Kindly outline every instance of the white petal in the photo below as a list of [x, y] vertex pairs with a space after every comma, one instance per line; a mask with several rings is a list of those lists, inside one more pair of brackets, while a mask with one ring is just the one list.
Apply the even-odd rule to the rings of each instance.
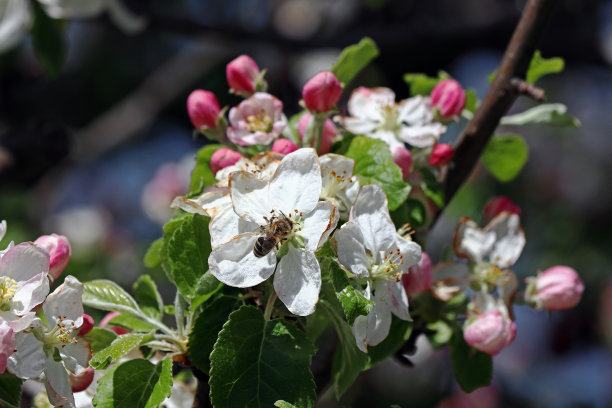
[[74, 398], [72, 392], [69, 376], [66, 370], [62, 364], [53, 360], [53, 357], [47, 357], [45, 365], [46, 388], [49, 401], [55, 406], [70, 408], [75, 406]]
[[374, 121], [382, 121], [382, 110], [387, 107], [395, 104], [395, 94], [391, 89], [382, 87], [374, 88], [368, 88], [360, 87], [353, 91], [349, 99], [348, 106], [348, 111], [352, 116], [364, 119], [368, 119]]
[[385, 281], [387, 288], [389, 299], [388, 303], [390, 311], [402, 320], [411, 321], [412, 319], [409, 313], [409, 301], [405, 290], [401, 281], [398, 282], [394, 281]]
[[42, 348], [43, 344], [31, 333], [17, 333], [16, 336], [15, 352], [8, 358], [7, 367], [10, 372], [22, 378], [36, 378], [40, 376], [45, 366], [45, 355]]
[[420, 95], [401, 101], [398, 105], [398, 120], [409, 125], [426, 124], [433, 120], [433, 115], [429, 103], [429, 99]]
[[436, 143], [440, 136], [446, 132], [446, 127], [439, 123], [433, 123], [424, 125], [402, 126], [399, 132], [399, 138], [410, 145], [417, 147], [429, 147]]
[[324, 232], [319, 241], [318, 246], [317, 248], [321, 248], [329, 238], [331, 234], [335, 229], [340, 218], [340, 216], [339, 212], [335, 206], [334, 206], [332, 211], [330, 223], [330, 227]]
[[368, 323], [368, 317], [361, 315], [356, 317], [353, 324], [352, 329], [353, 334], [355, 337], [357, 346], [362, 352], [367, 353], [367, 339], [366, 339]]
[[322, 238], [323, 236], [328, 237], [331, 232], [336, 226], [337, 219], [335, 208], [333, 205], [328, 202], [319, 201], [314, 210], [304, 216], [304, 224], [302, 230], [298, 233], [305, 239], [305, 248], [310, 251], [316, 251], [327, 240]]
[[403, 272], [407, 272], [409, 267], [417, 264], [421, 259], [422, 250], [420, 246], [415, 242], [402, 237], [396, 234], [396, 244], [400, 251], [403, 257], [403, 264], [401, 265], [401, 269]]
[[41, 272], [24, 283], [19, 286], [14, 295], [12, 305], [13, 310], [19, 315], [22, 315], [32, 310], [36, 306], [44, 302], [49, 292], [49, 282], [47, 272]]
[[484, 229], [486, 232], [495, 234], [495, 242], [489, 255], [490, 261], [502, 268], [506, 268], [514, 264], [520, 256], [526, 242], [523, 230], [520, 226], [520, 220], [518, 215], [506, 212], [502, 212], [493, 219]]
[[258, 284], [264, 281], [270, 277], [274, 271], [276, 264], [276, 257], [274, 251], [272, 251], [264, 257], [256, 257], [253, 252], [253, 248], [257, 239], [260, 234], [256, 232], [251, 233], [245, 233], [237, 236], [228, 242], [213, 249], [209, 257], [209, 264], [210, 272], [220, 281], [230, 286], [237, 287], [250, 287]]
[[43, 306], [44, 313], [51, 326], [57, 324], [58, 316], [62, 316], [64, 320], [73, 321], [78, 329], [82, 324], [84, 311], [83, 310], [82, 302], [83, 286], [77, 279], [69, 275], [64, 279], [64, 283], [54, 290], [54, 292], [48, 296]]
[[433, 282], [431, 289], [434, 295], [439, 299], [444, 301], [448, 301], [461, 292], [468, 289], [470, 281], [470, 276], [467, 265], [460, 263], [449, 262], [445, 263], [439, 263], [434, 267], [433, 274]]
[[89, 343], [85, 339], [78, 337], [76, 343], [71, 343], [66, 345], [60, 349], [60, 355], [66, 367], [74, 374], [79, 374], [87, 368], [92, 355], [92, 351]]
[[284, 157], [271, 180], [269, 189], [270, 199], [275, 209], [279, 210], [285, 214], [289, 214], [295, 210], [305, 213], [312, 211], [315, 207], [320, 197], [322, 186], [321, 172], [317, 156], [315, 150], [310, 148], [303, 148], [295, 151]]
[[367, 317], [368, 319], [367, 326], [366, 341], [368, 345], [376, 345], [383, 341], [387, 336], [389, 332], [391, 323], [391, 313], [389, 307], [388, 293], [386, 289], [386, 283], [383, 279], [375, 283], [377, 289], [372, 298], [374, 305]]
[[375, 132], [376, 128], [380, 125], [380, 120], [375, 121], [368, 119], [353, 117], [343, 117], [339, 119], [341, 125], [348, 131], [356, 135], [370, 135]]
[[329, 153], [322, 156], [319, 159], [322, 173], [328, 171], [328, 172], [332, 170], [338, 175], [346, 177], [350, 177], [353, 173], [355, 165], [355, 160], [345, 157], [341, 155]]
[[358, 225], [363, 236], [365, 247], [373, 254], [377, 254], [381, 252], [385, 252], [391, 249], [395, 249], [395, 238], [397, 234], [388, 212], [387, 199], [384, 193], [380, 187], [375, 185], [362, 186], [355, 202], [351, 210], [349, 219]]
[[456, 254], [460, 257], [470, 259], [477, 262], [481, 261], [490, 251], [495, 241], [497, 235], [493, 232], [489, 232], [481, 230], [474, 221], [464, 216], [459, 222], [457, 226], [454, 238], [454, 249]]
[[311, 252], [302, 248], [296, 248], [292, 245], [289, 245], [288, 252], [280, 261], [274, 277], [274, 288], [279, 298], [285, 305], [290, 312], [299, 316], [306, 316], [314, 313], [317, 304], [319, 299], [319, 294], [321, 286], [321, 273], [320, 266], [315, 255]]
[[357, 224], [349, 221], [336, 231], [334, 237], [339, 262], [351, 272], [358, 277], [366, 277], [369, 273], [370, 261], [367, 255], [362, 232]]
[[209, 224], [212, 248], [216, 248], [218, 246], [227, 242], [238, 235], [247, 232], [253, 232], [258, 230], [258, 225], [254, 223], [245, 220], [241, 218], [234, 212], [233, 207], [229, 207], [228, 209], [212, 218]]
[[270, 212], [273, 208], [269, 202], [268, 195], [268, 183], [260, 180], [252, 173], [242, 171], [231, 173], [229, 182], [231, 198], [234, 206], [234, 210], [239, 216], [248, 221], [261, 225], [266, 225], [267, 223], [263, 217], [270, 217]]
[[404, 143], [397, 138], [395, 133], [387, 130], [379, 130], [369, 135], [372, 138], [383, 141], [389, 146], [390, 150], [392, 150], [399, 146], [404, 147]]
[[5, 220], [1, 220], [3, 221], [0, 221], [0, 241], [4, 238], [7, 228], [7, 224]]
[[0, 319], [4, 320], [11, 327], [14, 332], [19, 332], [24, 330], [28, 328], [32, 323], [36, 317], [35, 312], [27, 312], [19, 316], [12, 311], [5, 311], [0, 313]]
[[29, 241], [15, 246], [7, 252], [4, 255], [0, 261], [0, 276], [4, 276], [9, 277], [19, 282], [27, 281], [33, 277], [41, 273], [48, 273], [49, 267], [49, 256], [47, 252]]

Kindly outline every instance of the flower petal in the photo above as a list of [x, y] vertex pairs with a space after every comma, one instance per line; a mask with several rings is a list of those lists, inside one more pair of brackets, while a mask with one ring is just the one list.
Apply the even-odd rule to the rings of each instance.
[[349, 221], [335, 232], [334, 239], [339, 262], [351, 272], [358, 277], [365, 277], [369, 275], [370, 261], [366, 252], [363, 235], [358, 225], [353, 222]]
[[250, 287], [258, 284], [264, 281], [270, 277], [274, 271], [276, 264], [276, 257], [274, 251], [262, 257], [256, 257], [253, 252], [253, 248], [257, 239], [261, 235], [257, 232], [239, 234], [228, 242], [213, 249], [209, 257], [209, 264], [210, 272], [220, 281], [230, 286], [237, 287]]
[[15, 332], [19, 332], [24, 330], [28, 328], [32, 323], [36, 317], [35, 312], [27, 312], [21, 315], [16, 314], [12, 311], [6, 311], [0, 312], [0, 319], [5, 321], [11, 328]]
[[83, 338], [79, 336], [76, 343], [69, 343], [60, 349], [60, 355], [67, 369], [68, 369], [75, 374], [79, 374], [85, 370], [88, 366], [89, 361], [92, 356], [92, 351], [89, 343]]
[[19, 286], [14, 295], [12, 304], [14, 312], [19, 315], [23, 315], [31, 310], [36, 306], [44, 302], [49, 292], [49, 282], [47, 273], [41, 272]]
[[7, 367], [10, 372], [22, 378], [36, 378], [40, 376], [45, 366], [45, 355], [43, 351], [43, 344], [31, 333], [16, 333], [15, 352], [8, 358]]
[[235, 212], [231, 206], [229, 208], [213, 217], [209, 223], [209, 227], [211, 239], [211, 245], [213, 249], [220, 245], [225, 243], [240, 234], [248, 232], [253, 232], [258, 230], [258, 225], [240, 218]]
[[354, 117], [341, 117], [339, 119], [340, 125], [350, 132], [357, 135], [369, 135], [373, 133], [380, 124], [380, 120], [374, 121], [369, 119]]
[[338, 218], [336, 215], [335, 207], [331, 203], [319, 201], [313, 211], [304, 216], [304, 223], [300, 235], [305, 239], [305, 248], [310, 251], [315, 251], [322, 246], [331, 232], [335, 228]]
[[49, 269], [49, 256], [47, 252], [29, 241], [15, 246], [5, 253], [0, 262], [0, 276], [5, 276], [13, 279], [19, 282], [27, 281], [33, 277], [41, 273], [48, 273]]
[[319, 157], [320, 165], [322, 173], [326, 171], [333, 171], [337, 174], [344, 177], [350, 177], [353, 173], [355, 165], [355, 161], [353, 159], [342, 156], [337, 154], [330, 153]]
[[64, 283], [55, 289], [48, 297], [43, 305], [43, 309], [45, 316], [52, 326], [56, 324], [60, 315], [64, 321], [73, 321], [78, 329], [82, 325], [83, 319], [83, 308], [82, 304], [83, 284], [73, 277], [69, 275], [64, 279]]
[[381, 252], [385, 252], [391, 249], [395, 249], [395, 238], [397, 234], [388, 212], [387, 199], [384, 193], [380, 187], [375, 185], [362, 186], [351, 210], [349, 219], [358, 225], [363, 236], [365, 247], [373, 254], [377, 254]]
[[405, 290], [401, 281], [398, 282], [394, 281], [385, 281], [386, 285], [386, 289], [388, 293], [389, 299], [388, 303], [390, 311], [402, 320], [411, 321], [412, 319], [409, 312], [409, 301]]
[[382, 342], [387, 336], [389, 332], [391, 323], [391, 313], [389, 307], [389, 302], [388, 293], [386, 287], [386, 281], [382, 280], [378, 280], [375, 284], [376, 290], [372, 298], [374, 305], [367, 317], [366, 341], [368, 345], [376, 345]]
[[410, 126], [430, 123], [433, 119], [433, 115], [429, 103], [429, 98], [419, 95], [414, 97], [403, 100], [398, 104], [398, 121], [402, 122]]
[[366, 338], [367, 334], [368, 320], [368, 316], [359, 315], [355, 319], [352, 328], [353, 335], [355, 336], [357, 346], [362, 352], [367, 353], [367, 340]]
[[284, 157], [271, 180], [269, 189], [270, 199], [274, 209], [279, 210], [287, 215], [295, 210], [305, 213], [312, 211], [315, 207], [320, 197], [322, 186], [321, 172], [317, 156], [315, 150], [310, 148], [303, 148], [295, 151]]
[[369, 137], [379, 140], [384, 141], [389, 147], [392, 152], [398, 146], [404, 147], [404, 143], [397, 138], [395, 133], [387, 130], [379, 130], [369, 135]]
[[520, 225], [519, 215], [506, 212], [502, 212], [493, 219], [483, 230], [489, 233], [494, 233], [496, 238], [490, 253], [489, 258], [493, 263], [502, 268], [506, 268], [512, 265], [517, 261], [521, 254], [526, 242], [524, 233]]
[[230, 192], [234, 210], [239, 216], [248, 221], [261, 225], [265, 225], [268, 223], [263, 217], [270, 217], [270, 211], [274, 208], [269, 204], [268, 193], [268, 183], [259, 179], [252, 173], [242, 171], [230, 174]]
[[45, 367], [45, 376], [46, 380], [45, 384], [49, 400], [54, 406], [69, 407], [74, 407], [75, 405], [72, 389], [68, 373], [62, 364], [59, 362], [54, 361], [53, 357], [51, 356], [46, 358]]
[[420, 245], [413, 241], [402, 237], [396, 234], [396, 244], [400, 251], [403, 257], [403, 264], [401, 265], [401, 269], [404, 273], [408, 272], [408, 268], [412, 266], [417, 264], [421, 259], [422, 251]]
[[440, 136], [446, 132], [446, 126], [439, 123], [430, 123], [432, 124], [420, 125], [415, 125], [407, 127], [405, 126], [401, 128], [398, 135], [400, 139], [409, 144], [416, 147], [429, 147], [436, 143]]
[[495, 232], [489, 232], [481, 230], [474, 221], [466, 217], [462, 217], [457, 226], [454, 238], [454, 250], [457, 255], [462, 258], [466, 258], [477, 262], [481, 261], [490, 251], [495, 242], [496, 236]]
[[384, 108], [395, 104], [395, 94], [391, 89], [382, 87], [372, 88], [359, 87], [351, 93], [348, 104], [348, 110], [351, 116], [372, 121], [382, 121], [382, 112]]
[[448, 301], [461, 292], [468, 289], [470, 280], [470, 276], [467, 265], [461, 263], [448, 262], [444, 263], [439, 263], [435, 266], [433, 271], [434, 277], [434, 281], [431, 287], [434, 296], [443, 301]]
[[0, 241], [4, 238], [7, 228], [7, 224], [5, 220], [1, 220], [3, 221], [0, 221]]
[[274, 288], [279, 298], [286, 306], [290, 312], [299, 316], [306, 316], [314, 313], [316, 306], [318, 302], [321, 285], [321, 273], [320, 266], [313, 252], [300, 248], [296, 248], [292, 245], [289, 245], [288, 252], [280, 261], [274, 277]]

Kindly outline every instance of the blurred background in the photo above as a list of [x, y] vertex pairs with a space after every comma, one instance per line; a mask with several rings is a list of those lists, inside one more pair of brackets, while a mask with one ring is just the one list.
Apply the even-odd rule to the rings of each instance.
[[[147, 20], [144, 29], [128, 35], [109, 13], [57, 22], [59, 70], [45, 69], [29, 35], [0, 55], [0, 218], [8, 221], [8, 233], [1, 247], [11, 241], [28, 241], [53, 232], [68, 236], [74, 253], [66, 272], [84, 280], [108, 277], [127, 287], [142, 273], [151, 273], [169, 301], [173, 294], [161, 270], [146, 270], [141, 259], [151, 241], [161, 236], [163, 224], [172, 214], [167, 205], [174, 196], [185, 193], [195, 151], [207, 142], [201, 137], [194, 138], [184, 104], [190, 91], [199, 87], [215, 92], [222, 105], [234, 105], [240, 100], [226, 91], [225, 64], [240, 54], [249, 54], [268, 74], [269, 91], [283, 100], [287, 116], [297, 112], [302, 84], [316, 72], [329, 68], [341, 50], [368, 35], [379, 45], [381, 54], [350, 86], [391, 86], [400, 100], [410, 93], [401, 76], [405, 73], [446, 71], [482, 98], [488, 88], [487, 77], [497, 66], [525, 2], [519, 0], [243, 0], [122, 0], [128, 11]], [[560, 0], [539, 47], [544, 57], [560, 56], [566, 60], [565, 72], [541, 80], [550, 102], [563, 102], [582, 123], [581, 129], [530, 127], [504, 130], [523, 133], [530, 147], [530, 160], [519, 178], [500, 185], [480, 167], [459, 193], [426, 244], [435, 261], [450, 242], [457, 221], [462, 214], [477, 219], [490, 196], [507, 195], [521, 206], [527, 245], [515, 270], [521, 278], [556, 264], [568, 264], [578, 270], [586, 285], [584, 297], [576, 309], [550, 314], [516, 306], [518, 334], [513, 344], [494, 359], [495, 375], [492, 386], [467, 396], [458, 391], [446, 352], [432, 350], [422, 341], [412, 369], [391, 359], [362, 374], [338, 404], [329, 392], [321, 398], [320, 407], [387, 407], [394, 403], [404, 407], [612, 407], [612, 282], [609, 271], [612, 260], [612, 164], [612, 68], [612, 0]], [[520, 112], [534, 103], [520, 99], [511, 110]], [[445, 138], [449, 142], [464, 123], [459, 123]], [[349, 92], [345, 92], [339, 107], [344, 110]]]

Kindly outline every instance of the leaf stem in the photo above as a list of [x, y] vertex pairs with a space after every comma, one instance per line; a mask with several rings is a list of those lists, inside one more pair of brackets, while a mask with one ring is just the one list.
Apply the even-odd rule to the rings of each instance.
[[273, 310], [275, 301], [277, 297], [277, 296], [275, 292], [272, 288], [272, 292], [269, 297], [266, 306], [264, 313], [264, 320], [269, 321]]

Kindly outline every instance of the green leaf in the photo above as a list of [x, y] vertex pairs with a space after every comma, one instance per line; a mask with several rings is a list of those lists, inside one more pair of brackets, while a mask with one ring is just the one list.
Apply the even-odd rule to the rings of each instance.
[[327, 313], [335, 328], [338, 334], [339, 340], [339, 344], [334, 355], [332, 366], [332, 376], [334, 383], [334, 390], [337, 400], [341, 397], [355, 380], [359, 374], [366, 366], [368, 362], [368, 356], [357, 348], [356, 341], [350, 327], [341, 315], [341, 307], [335, 297], [332, 288], [328, 285], [324, 283], [322, 296], [319, 301], [320, 307]]
[[3, 372], [5, 373], [0, 374], [0, 406], [10, 408], [18, 408], [20, 405], [22, 389], [23, 380], [19, 378], [8, 372]]
[[444, 190], [442, 185], [437, 179], [433, 173], [429, 168], [425, 167], [421, 167], [419, 170], [423, 180], [421, 187], [427, 197], [431, 200], [441, 209], [444, 205]]
[[36, 56], [39, 62], [48, 75], [54, 78], [59, 76], [64, 58], [64, 48], [62, 36], [62, 21], [50, 18], [44, 11], [38, 2], [33, 3], [34, 9], [34, 23], [31, 31], [32, 37], [32, 42]]
[[98, 387], [92, 402], [96, 408], [150, 408], [159, 406], [171, 394], [172, 380], [172, 362], [171, 358], [166, 358], [155, 365], [144, 359], [131, 360], [116, 366], [106, 371], [105, 375], [98, 381]]
[[443, 71], [439, 71], [438, 77], [430, 77], [422, 73], [410, 73], [404, 74], [403, 78], [406, 83], [409, 87], [411, 96], [420, 95], [429, 95], [435, 86], [441, 81], [450, 77], [447, 73]]
[[106, 369], [111, 363], [116, 361], [134, 348], [140, 345], [141, 341], [145, 338], [146, 334], [140, 333], [129, 333], [117, 337], [109, 346], [95, 354], [90, 361], [90, 365], [95, 369]]
[[518, 135], [510, 134], [508, 135], [496, 135], [492, 137], [482, 153], [481, 160], [486, 169], [498, 180], [502, 182], [507, 182], [512, 180], [520, 173], [528, 158], [528, 148], [523, 138]]
[[94, 327], [91, 331], [84, 336], [86, 340], [90, 343], [91, 349], [94, 354], [104, 349], [109, 346], [117, 337], [116, 333], [111, 330], [104, 328]]
[[427, 329], [434, 333], [428, 333], [427, 336], [430, 343], [434, 349], [438, 349], [448, 344], [453, 334], [452, 328], [446, 323], [440, 320], [427, 324]]
[[220, 290], [224, 285], [219, 281], [208, 271], [203, 275], [202, 275], [196, 286], [194, 295], [190, 306], [190, 310], [194, 310], [203, 303], [205, 302]]
[[[208, 269], [208, 257], [211, 251], [210, 237], [208, 228], [209, 218], [198, 214], [189, 214], [188, 216], [181, 218], [180, 225], [174, 229], [171, 237], [167, 243], [167, 258], [162, 264], [169, 279], [176, 285], [181, 294], [183, 294], [187, 300], [191, 301], [196, 293], [196, 288], [199, 281], [204, 274]], [[163, 240], [167, 240], [166, 235]]]
[[459, 384], [464, 391], [469, 393], [478, 388], [489, 385], [491, 381], [493, 369], [491, 356], [485, 353], [476, 350], [468, 346], [463, 338], [462, 332], [459, 331], [454, 334], [451, 340], [450, 347], [450, 354], [453, 370]]
[[390, 213], [392, 219], [398, 229], [408, 222], [412, 227], [418, 228], [426, 224], [427, 218], [427, 211], [424, 204], [419, 200], [409, 198], [398, 208]]
[[103, 310], [125, 312], [138, 315], [141, 313], [135, 300], [124, 290], [114, 282], [107, 280], [92, 280], [94, 281], [84, 282], [83, 303], [88, 306]]
[[336, 261], [330, 258], [324, 258], [320, 263], [321, 271], [328, 271], [337, 297], [345, 314], [349, 325], [352, 325], [357, 316], [362, 315], [367, 316], [373, 306], [373, 302], [367, 299], [352, 286], [345, 272]]
[[403, 181], [403, 177], [401, 169], [394, 163], [387, 144], [380, 140], [371, 139], [364, 136], [358, 136], [353, 139], [346, 156], [355, 160], [356, 163], [354, 173], [359, 175], [361, 185], [372, 184], [376, 184], [380, 186], [387, 196], [389, 209], [393, 210], [399, 207], [406, 199], [410, 191], [410, 186]]
[[221, 296], [208, 303], [207, 303], [197, 318], [189, 336], [188, 349], [189, 347], [189, 357], [193, 365], [205, 373], [210, 372], [210, 355], [217, 340], [218, 334], [227, 320], [237, 303], [237, 299], [226, 296]]
[[300, 407], [313, 407], [316, 399], [315, 386], [309, 369], [312, 356], [315, 350], [311, 343], [307, 341], [304, 334], [291, 323], [278, 319], [266, 321], [261, 311], [251, 306], [243, 306], [231, 314], [228, 321], [223, 327], [210, 357], [211, 365], [209, 385], [212, 404], [216, 407], [263, 407], [272, 406], [276, 401], [283, 400]]
[[152, 325], [133, 315], [124, 313], [116, 316], [112, 318], [109, 322], [109, 326], [117, 326], [129, 329], [129, 330], [137, 332], [148, 332], [155, 329], [155, 326]]
[[392, 317], [392, 321], [389, 333], [385, 339], [379, 344], [375, 346], [368, 346], [368, 356], [369, 360], [368, 367], [370, 367], [392, 355], [408, 340], [412, 331], [412, 322], [402, 320], [393, 315]]
[[160, 256], [160, 250], [163, 242], [163, 238], [159, 238], [151, 243], [151, 244], [144, 256], [143, 261], [145, 266], [149, 268], [153, 268], [159, 265], [161, 261]]
[[143, 274], [139, 278], [134, 284], [133, 287], [134, 297], [139, 304], [141, 309], [149, 316], [159, 320], [163, 314], [163, 301], [155, 283], [149, 275]]
[[567, 114], [567, 107], [559, 103], [554, 104], [544, 104], [538, 105], [523, 112], [516, 114], [502, 117], [500, 123], [502, 125], [513, 125], [517, 126], [534, 124], [555, 126], [572, 127], [576, 128], [580, 126], [580, 121], [577, 119]]
[[281, 408], [299, 408], [294, 405], [282, 400], [279, 400], [274, 403], [275, 408], [276, 407]]
[[331, 70], [342, 84], [346, 85], [364, 68], [375, 58], [380, 54], [377, 46], [373, 40], [365, 36], [359, 43], [346, 47], [341, 53], [336, 61], [332, 66]]
[[467, 90], [466, 91], [466, 101], [464, 109], [472, 113], [476, 111], [478, 99], [476, 94], [474, 90], [470, 89], [469, 89]]
[[532, 59], [526, 75], [527, 82], [534, 84], [542, 77], [546, 75], [558, 73], [564, 70], [564, 60], [559, 57], [555, 57], [547, 59], [542, 57], [540, 51], [536, 50]]
[[217, 144], [213, 144], [202, 147], [196, 154], [196, 163], [191, 175], [190, 188], [189, 187], [190, 196], [201, 194], [204, 187], [214, 185], [216, 181], [215, 177], [210, 167], [210, 160], [215, 151], [225, 146]]

